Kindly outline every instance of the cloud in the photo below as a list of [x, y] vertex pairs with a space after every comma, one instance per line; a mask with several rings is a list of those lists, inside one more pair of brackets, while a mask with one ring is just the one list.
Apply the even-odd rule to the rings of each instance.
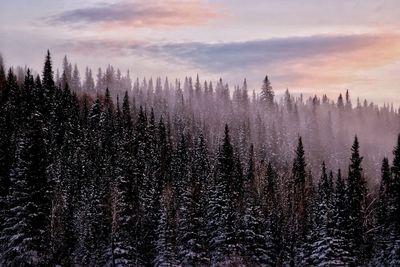
[[68, 51], [82, 55], [101, 56], [107, 55], [108, 56], [127, 56], [132, 55], [132, 51], [138, 51], [134, 54], [138, 54], [140, 49], [146, 45], [145, 41], [133, 40], [126, 40], [122, 41], [105, 39], [79, 39], [78, 38], [71, 40], [65, 40], [58, 45], [57, 49], [61, 51]]
[[368, 83], [370, 78], [361, 76], [360, 72], [398, 62], [400, 61], [400, 34], [364, 34], [362, 35], [324, 35], [300, 37], [293, 37], [241, 42], [219, 43], [172, 43], [146, 47], [149, 53], [172, 59], [176, 59], [212, 73], [231, 74], [243, 73], [252, 74], [268, 73], [289, 84], [299, 86], [313, 86], [351, 82], [355, 81]]
[[45, 21], [49, 23], [65, 24], [73, 26], [87, 26], [92, 25], [99, 26], [103, 29], [112, 30], [118, 27], [134, 27], [138, 28], [157, 27], [162, 27], [195, 25], [207, 22], [217, 16], [216, 5], [206, 4], [201, 0], [151, 0], [143, 1], [136, 0], [132, 1], [126, 1], [108, 4], [99, 4], [92, 6], [66, 11], [50, 17], [45, 18]]
[[[165, 56], [175, 57], [211, 71], [228, 71], [245, 67], [270, 66], [286, 62], [300, 62], [311, 59], [320, 60], [332, 56], [343, 57], [350, 56], [353, 58], [359, 56], [369, 56], [361, 63], [369, 65], [375, 65], [383, 61], [391, 60], [390, 57], [393, 51], [398, 57], [400, 44], [400, 35], [387, 35], [362, 35], [330, 36], [326, 35], [302, 37], [293, 37], [241, 42], [219, 43], [172, 43], [161, 45], [148, 47], [147, 50], [153, 53], [158, 53]], [[362, 62], [350, 62], [354, 65], [358, 65]], [[336, 58], [335, 61], [340, 61], [340, 58]], [[370, 56], [374, 58], [367, 60]], [[369, 51], [371, 55], [366, 55]]]

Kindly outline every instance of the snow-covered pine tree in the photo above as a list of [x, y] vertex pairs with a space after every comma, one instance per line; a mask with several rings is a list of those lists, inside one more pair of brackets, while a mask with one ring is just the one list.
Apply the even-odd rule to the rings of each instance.
[[333, 233], [333, 200], [332, 173], [328, 176], [326, 169], [325, 162], [323, 162], [318, 188], [318, 196], [316, 212], [315, 216], [314, 234], [316, 236], [316, 240], [313, 244], [310, 259], [314, 267], [315, 266], [342, 266], [344, 263], [338, 260], [335, 253]]
[[245, 265], [253, 266], [274, 265], [273, 261], [271, 260], [267, 246], [267, 241], [265, 235], [263, 219], [261, 208], [261, 200], [256, 183], [256, 171], [254, 151], [253, 145], [250, 146], [248, 167], [246, 173], [244, 181], [243, 210], [241, 213], [241, 221], [240, 219], [241, 227], [239, 233], [241, 239], [242, 255], [242, 260]]
[[144, 170], [142, 178], [141, 188], [139, 193], [141, 197], [139, 201], [140, 201], [142, 216], [141, 220], [142, 220], [141, 230], [140, 234], [142, 239], [139, 248], [143, 250], [138, 253], [143, 258], [142, 260], [148, 264], [150, 264], [155, 255], [155, 247], [156, 237], [157, 221], [160, 215], [160, 193], [158, 183], [157, 170], [159, 170], [159, 164], [157, 154], [157, 130], [154, 113], [152, 108], [150, 115], [150, 119], [145, 130], [145, 135], [146, 141], [144, 145], [144, 163], [143, 161]]
[[2, 55], [0, 53], [0, 102], [2, 102], [2, 96], [6, 86], [6, 70], [4, 64]]
[[[55, 84], [53, 78], [52, 62], [50, 53], [51, 52], [47, 51], [43, 72], [42, 84], [44, 89], [46, 104], [50, 105], [55, 89]], [[48, 114], [43, 114], [46, 115]]]
[[288, 250], [288, 261], [295, 265], [295, 262], [302, 261], [304, 254], [302, 246], [304, 239], [306, 236], [306, 220], [307, 216], [306, 211], [307, 211], [306, 194], [306, 175], [307, 177], [306, 168], [305, 153], [301, 136], [298, 139], [298, 144], [295, 153], [296, 153], [292, 169], [291, 180], [289, 184], [288, 193], [289, 213], [287, 235], [289, 245], [286, 249]]
[[11, 188], [11, 193], [8, 197], [7, 202], [8, 211], [5, 214], [1, 237], [1, 265], [8, 266], [37, 266], [49, 264], [50, 240], [50, 200], [48, 197], [48, 184], [46, 172], [46, 154], [43, 136], [43, 116], [35, 109], [33, 105], [26, 105], [32, 109], [23, 112], [29, 116], [25, 117], [24, 128], [18, 130], [14, 162], [10, 172]]
[[175, 226], [174, 221], [173, 203], [174, 199], [173, 191], [170, 185], [168, 183], [164, 189], [161, 198], [161, 207], [160, 218], [158, 222], [157, 233], [156, 250], [156, 254], [154, 262], [154, 266], [161, 267], [170, 267], [179, 266], [176, 257], [175, 250], [175, 246], [176, 240], [174, 230]]
[[364, 259], [363, 247], [364, 243], [364, 220], [366, 205], [366, 201], [367, 191], [365, 179], [363, 175], [363, 169], [361, 165], [363, 159], [360, 155], [359, 148], [360, 148], [357, 136], [356, 136], [351, 149], [352, 153], [350, 161], [347, 184], [347, 193], [346, 191], [348, 221], [347, 228], [350, 247], [350, 251], [352, 251], [357, 259], [357, 262], [362, 263]]
[[10, 180], [10, 171], [13, 164], [14, 157], [15, 141], [14, 131], [17, 127], [18, 118], [20, 114], [19, 110], [20, 108], [19, 101], [20, 103], [20, 92], [19, 87], [16, 81], [16, 77], [10, 69], [4, 87], [1, 92], [0, 99], [0, 224], [1, 226], [5, 217], [4, 213], [7, 209], [7, 199], [10, 192], [11, 181]]
[[[52, 153], [56, 159], [52, 161], [48, 171], [50, 177], [50, 181], [53, 181], [52, 202], [51, 228], [53, 261], [55, 264], [68, 265], [73, 264], [73, 254], [78, 238], [78, 230], [76, 227], [76, 221], [78, 210], [79, 196], [80, 198], [79, 190], [82, 184], [81, 167], [80, 157], [82, 149], [82, 130], [80, 126], [79, 109], [79, 102], [75, 95], [71, 94], [71, 91], [66, 87], [63, 92], [60, 108], [60, 112], [62, 121], [61, 127], [63, 135], [61, 144], [57, 151]], [[36, 100], [40, 106], [40, 97]]]
[[355, 260], [354, 256], [351, 255], [349, 245], [347, 241], [348, 240], [347, 225], [348, 215], [346, 196], [346, 185], [342, 177], [341, 171], [339, 168], [337, 176], [333, 199], [334, 203], [333, 221], [334, 225], [333, 234], [334, 239], [333, 242], [334, 247], [337, 261], [341, 262], [345, 265], [350, 265], [354, 264]]
[[236, 263], [239, 252], [235, 230], [236, 226], [235, 223], [237, 215], [233, 207], [229, 189], [231, 188], [234, 171], [234, 161], [233, 148], [231, 144], [228, 125], [225, 125], [225, 132], [222, 144], [219, 150], [213, 186], [210, 193], [210, 197], [208, 205], [208, 212], [207, 216], [208, 222], [207, 230], [209, 234], [209, 246], [211, 261], [211, 265], [219, 265], [234, 264]]
[[390, 224], [393, 222], [389, 219], [390, 217], [390, 191], [392, 187], [392, 177], [388, 158], [385, 157], [382, 162], [381, 169], [381, 178], [379, 191], [378, 198], [377, 211], [375, 215], [376, 223], [376, 229], [374, 249], [374, 253], [372, 261], [374, 265], [380, 265], [385, 266], [389, 265], [387, 261], [389, 252], [390, 242], [388, 239], [390, 236]]
[[262, 203], [263, 217], [264, 231], [264, 235], [266, 239], [266, 244], [268, 253], [270, 260], [271, 265], [276, 265], [278, 258], [278, 252], [280, 250], [282, 243], [281, 237], [283, 213], [282, 209], [283, 205], [280, 201], [281, 197], [278, 192], [278, 177], [277, 173], [273, 168], [271, 163], [269, 161], [264, 175], [262, 195], [263, 199]]
[[77, 91], [81, 90], [81, 81], [79, 71], [77, 65], [78, 64], [75, 64], [73, 70], [71, 80], [71, 89], [75, 91]]
[[272, 109], [274, 104], [274, 94], [273, 89], [269, 80], [268, 76], [265, 76], [261, 90], [260, 96], [260, 100], [264, 107], [268, 109]]
[[85, 154], [83, 165], [83, 177], [85, 177], [82, 188], [81, 207], [79, 212], [80, 222], [80, 236], [76, 254], [76, 261], [85, 265], [102, 265], [109, 261], [110, 256], [111, 242], [111, 226], [110, 215], [111, 209], [107, 204], [108, 198], [107, 198], [110, 188], [106, 186], [108, 183], [104, 164], [106, 155], [103, 155], [101, 149], [105, 146], [99, 146], [102, 142], [102, 129], [101, 125], [105, 124], [105, 111], [99, 98], [96, 98], [88, 114], [87, 133], [85, 137], [83, 153]]
[[119, 122], [120, 120], [119, 129], [116, 136], [114, 137], [117, 141], [117, 153], [118, 159], [116, 162], [116, 180], [114, 197], [113, 202], [113, 251], [112, 250], [114, 266], [130, 266], [136, 263], [137, 253], [135, 245], [137, 238], [137, 233], [135, 232], [137, 219], [137, 212], [134, 194], [134, 188], [136, 187], [134, 173], [134, 168], [135, 158], [133, 152], [133, 128], [130, 108], [129, 97], [126, 91], [123, 101], [122, 112], [120, 113], [118, 108], [117, 116], [120, 114]]
[[[183, 266], [201, 266], [209, 264], [209, 260], [207, 257], [205, 246], [205, 225], [204, 218], [205, 212], [204, 208], [205, 202], [205, 187], [208, 179], [206, 171], [208, 170], [207, 154], [202, 134], [201, 133], [195, 148], [194, 157], [192, 160], [192, 169], [186, 170], [191, 165], [187, 155], [180, 158], [179, 162], [183, 167], [180, 173], [185, 176], [180, 177], [183, 186], [182, 195], [182, 201], [178, 215], [178, 230], [177, 245], [179, 261]], [[185, 144], [181, 144], [178, 148], [178, 152], [186, 154], [184, 147]]]
[[389, 191], [389, 198], [390, 198], [388, 206], [389, 212], [389, 216], [391, 223], [389, 230], [389, 238], [390, 242], [387, 253], [388, 255], [387, 263], [392, 266], [400, 265], [400, 133], [398, 136], [396, 145], [393, 151], [392, 177], [391, 188]]

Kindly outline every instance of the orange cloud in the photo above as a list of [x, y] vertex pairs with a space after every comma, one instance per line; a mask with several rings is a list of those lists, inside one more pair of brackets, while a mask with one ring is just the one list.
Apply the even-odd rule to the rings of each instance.
[[284, 62], [273, 71], [276, 73], [294, 73], [293, 78], [284, 82], [289, 82], [293, 85], [301, 87], [316, 87], [352, 83], [371, 83], [375, 79], [364, 74], [371, 69], [378, 69], [384, 66], [400, 62], [400, 35], [393, 33], [385, 33], [376, 35], [365, 35], [325, 53], [321, 53], [314, 55], [309, 55], [305, 58], [298, 58]]

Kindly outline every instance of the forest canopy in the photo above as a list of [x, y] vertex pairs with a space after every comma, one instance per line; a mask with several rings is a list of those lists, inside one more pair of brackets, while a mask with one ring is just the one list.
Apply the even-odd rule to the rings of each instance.
[[20, 68], [6, 70], [0, 60], [0, 266], [306, 266], [400, 266], [400, 112], [391, 105], [379, 106], [350, 97], [349, 91], [333, 100], [324, 95], [311, 97], [293, 96], [288, 89], [280, 99], [275, 94], [270, 77], [260, 77], [260, 90], [249, 92], [246, 80], [239, 86], [231, 87], [221, 79], [216, 82], [187, 77], [183, 81], [157, 78], [131, 79], [129, 72], [124, 75], [110, 65], [103, 71], [99, 68], [95, 80], [91, 69], [86, 68], [83, 80], [77, 67], [64, 58], [62, 72], [54, 70], [51, 55], [47, 52], [42, 74], [33, 76], [32, 70]]

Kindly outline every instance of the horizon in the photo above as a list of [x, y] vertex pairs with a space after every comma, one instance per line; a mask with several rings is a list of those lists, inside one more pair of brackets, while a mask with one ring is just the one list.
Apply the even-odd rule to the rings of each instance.
[[[400, 107], [400, 103], [393, 102], [375, 102], [372, 100], [367, 98], [363, 98], [357, 95], [352, 95], [351, 89], [343, 89], [343, 91], [327, 92], [323, 90], [319, 91], [306, 91], [296, 90], [292, 91], [288, 88], [277, 88], [272, 85], [275, 92], [275, 96], [277, 100], [277, 103], [282, 100], [285, 96], [286, 91], [289, 91], [291, 97], [296, 99], [301, 98], [306, 102], [316, 96], [320, 100], [326, 95], [330, 104], [336, 104], [340, 96], [344, 97], [347, 91], [349, 93], [353, 108], [355, 108], [358, 101], [362, 106], [366, 100], [368, 104], [381, 108], [385, 107], [389, 108], [393, 107], [396, 113]], [[140, 77], [130, 76], [131, 80], [130, 86], [132, 87], [130, 91], [132, 91], [135, 80], [138, 79], [141, 84], [143, 79], [150, 80], [155, 80], [159, 78], [163, 81], [167, 78], [170, 82], [177, 79], [182, 84], [187, 77], [194, 81], [193, 76], [178, 77], [167, 77], [169, 76], [161, 77], [160, 76]], [[31, 75], [35, 77], [38, 75], [42, 78], [43, 74], [42, 72], [31, 68], [27, 65], [23, 66], [13, 66], [5, 67], [6, 71], [12, 70], [16, 75], [19, 67], [24, 71], [29, 70]], [[241, 87], [243, 83], [241, 84], [230, 84], [229, 81], [224, 80], [222, 76], [213, 80], [203, 80], [206, 82], [217, 84], [221, 78], [224, 83], [228, 85], [230, 90], [230, 96], [232, 97], [234, 87]], [[54, 59], [52, 58], [54, 79], [57, 79], [56, 73], [57, 71], [61, 77], [62, 64], [54, 64]], [[258, 87], [248, 88], [249, 94], [256, 93], [257, 97], [259, 97], [263, 78]], [[83, 85], [84, 80], [83, 72], [78, 66], [80, 81]], [[125, 73], [121, 71], [122, 76], [126, 76], [130, 70], [128, 69]], [[105, 68], [100, 67], [89, 70], [94, 71], [100, 68], [105, 72]], [[1, 62], [4, 62], [4, 58], [0, 53]], [[248, 80], [245, 76], [242, 82], [246, 81], [248, 85]], [[108, 64], [108, 66], [115, 67], [111, 64]], [[73, 64], [69, 62], [73, 67], [76, 63]], [[120, 70], [118, 67], [113, 70]], [[200, 77], [201, 85], [203, 81]], [[200, 76], [198, 73], [194, 76]], [[111, 88], [109, 89], [112, 91], [115, 89]], [[64, 57], [68, 58], [66, 54]], [[50, 50], [47, 51], [51, 54]], [[272, 77], [266, 75], [270, 78]]]

